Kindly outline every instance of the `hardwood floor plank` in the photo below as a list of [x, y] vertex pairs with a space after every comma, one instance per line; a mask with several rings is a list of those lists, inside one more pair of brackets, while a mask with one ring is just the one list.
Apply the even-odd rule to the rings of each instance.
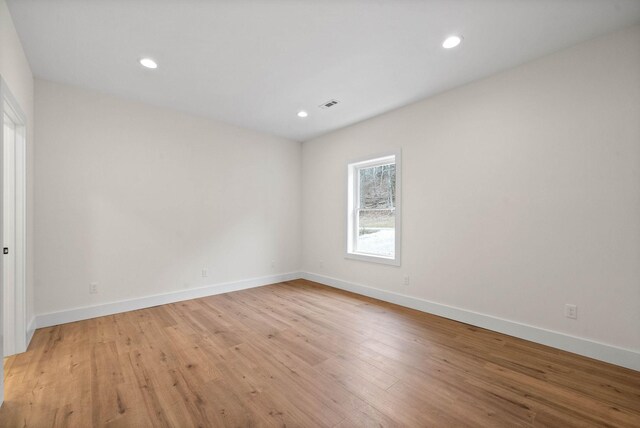
[[640, 427], [640, 373], [497, 333], [302, 280], [294, 281], [150, 308], [37, 330], [27, 352], [5, 359], [5, 402], [0, 410], [0, 427], [342, 427], [496, 427], [539, 426], [578, 427], [586, 426]]

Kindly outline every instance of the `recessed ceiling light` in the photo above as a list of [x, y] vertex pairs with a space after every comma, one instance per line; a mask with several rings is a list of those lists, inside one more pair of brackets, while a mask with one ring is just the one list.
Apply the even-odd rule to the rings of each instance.
[[453, 35], [446, 38], [442, 44], [443, 48], [448, 49], [454, 48], [460, 44], [462, 40], [462, 37]]
[[145, 67], [151, 69], [156, 69], [158, 66], [156, 62], [153, 59], [149, 58], [143, 58], [139, 60], [140, 64]]
[[308, 115], [309, 114], [305, 111], [299, 111], [297, 114], [298, 117], [303, 118], [307, 117]]

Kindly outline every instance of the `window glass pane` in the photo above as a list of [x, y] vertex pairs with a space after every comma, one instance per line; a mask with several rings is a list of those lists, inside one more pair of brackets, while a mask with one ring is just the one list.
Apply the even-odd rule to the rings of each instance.
[[358, 169], [359, 191], [356, 249], [357, 252], [390, 257], [395, 257], [395, 190], [396, 171], [395, 164], [387, 164], [378, 166]]
[[395, 257], [395, 209], [384, 209], [382, 210], [358, 210], [358, 223], [357, 252], [390, 257]]
[[395, 164], [384, 165], [359, 169], [359, 183], [360, 187], [359, 191], [360, 195], [359, 208], [368, 209], [395, 208], [395, 182], [396, 176], [395, 169]]

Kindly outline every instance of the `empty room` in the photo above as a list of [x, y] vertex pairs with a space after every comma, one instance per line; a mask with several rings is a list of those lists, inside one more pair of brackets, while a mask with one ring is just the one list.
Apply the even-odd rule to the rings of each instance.
[[3, 249], [0, 278], [0, 427], [640, 427], [640, 0], [0, 0], [0, 237]]

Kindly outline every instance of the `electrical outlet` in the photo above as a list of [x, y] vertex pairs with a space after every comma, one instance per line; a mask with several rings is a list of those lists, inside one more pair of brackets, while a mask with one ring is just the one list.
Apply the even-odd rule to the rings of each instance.
[[204, 278], [208, 277], [208, 273], [209, 273], [207, 268], [203, 268], [201, 274], [203, 278]]
[[322, 269], [324, 268], [324, 263], [321, 259], [319, 262], [319, 268]]
[[410, 283], [410, 277], [407, 275], [405, 275], [403, 279], [403, 285], [409, 285]]
[[271, 261], [271, 268], [275, 268], [276, 267], [276, 263], [275, 261]]
[[577, 306], [573, 304], [566, 304], [565, 307], [565, 317], [573, 319], [577, 319]]
[[92, 294], [97, 294], [98, 292], [98, 284], [97, 282], [94, 282], [90, 283], [89, 293]]

